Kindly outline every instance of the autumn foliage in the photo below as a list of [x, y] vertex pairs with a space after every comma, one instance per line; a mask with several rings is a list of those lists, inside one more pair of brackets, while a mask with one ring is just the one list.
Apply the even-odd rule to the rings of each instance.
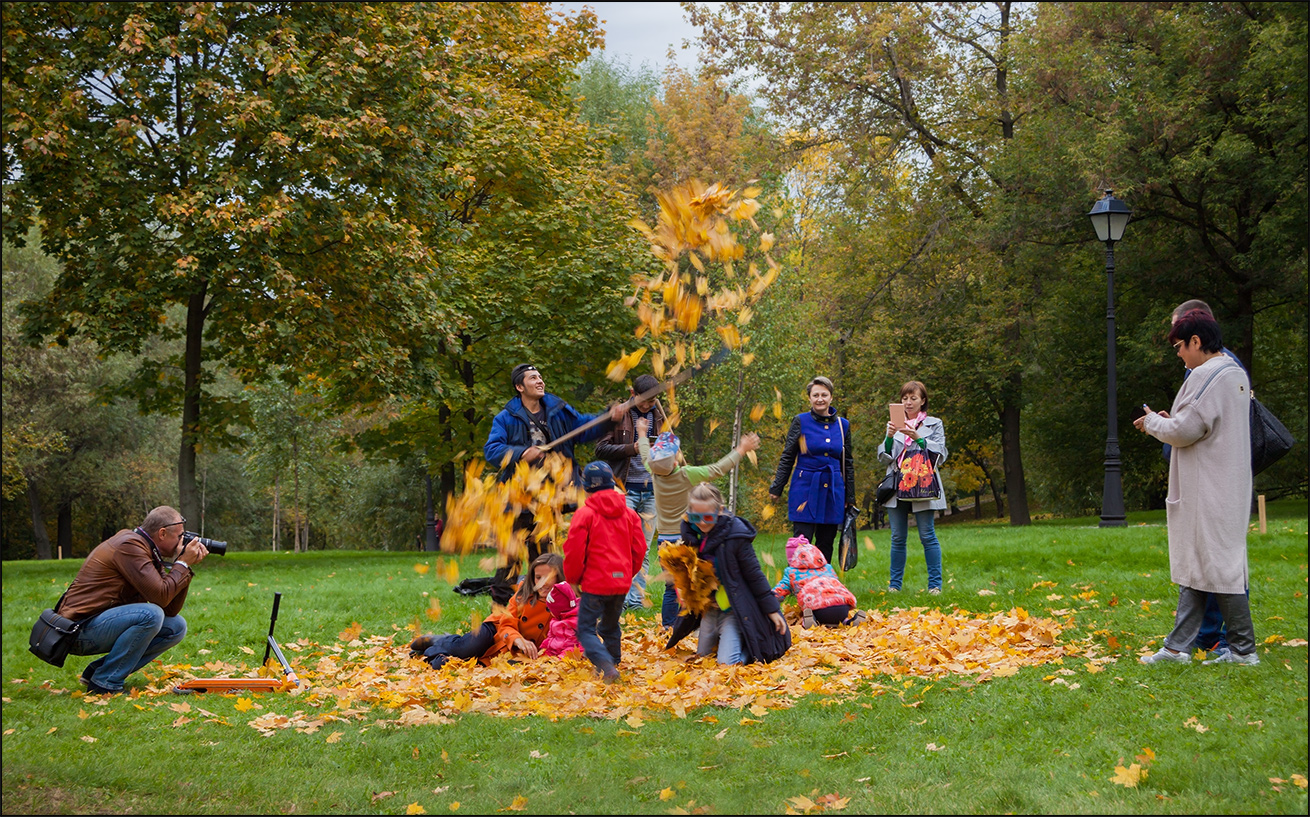
[[[247, 704], [245, 710], [258, 713], [249, 724], [264, 733], [289, 728], [311, 732], [331, 723], [362, 719], [370, 713], [391, 712], [386, 720], [397, 726], [443, 723], [467, 711], [506, 717], [542, 715], [553, 720], [586, 716], [621, 719], [634, 730], [652, 715], [682, 718], [705, 706], [744, 709], [741, 720], [723, 720], [724, 729], [765, 717], [770, 710], [790, 707], [808, 694], [839, 700], [893, 695], [906, 707], [918, 707], [929, 687], [915, 687], [918, 680], [934, 682], [953, 677], [965, 685], [1016, 674], [1022, 667], [1063, 662], [1066, 657], [1082, 656], [1089, 667], [1107, 659], [1093, 658], [1090, 647], [1059, 643], [1062, 625], [1052, 619], [1032, 617], [1022, 607], [987, 615], [923, 608], [874, 611], [862, 626], [834, 629], [793, 629], [794, 647], [778, 661], [765, 665], [719, 666], [713, 658], [697, 659], [690, 644], [664, 651], [665, 636], [656, 625], [629, 619], [624, 626], [625, 682], [606, 686], [583, 656], [546, 657], [513, 663], [502, 655], [485, 667], [472, 660], [453, 660], [435, 672], [387, 634], [368, 636], [353, 628], [340, 634], [349, 641], [319, 645], [304, 639], [285, 645], [288, 658], [305, 685], [289, 691], [293, 704]], [[201, 667], [173, 663], [141, 694], [145, 697], [166, 696], [175, 684], [193, 677], [237, 674], [242, 668], [212, 661]], [[278, 675], [278, 669], [256, 667], [245, 674]], [[701, 719], [715, 724], [723, 714], [703, 713]]]

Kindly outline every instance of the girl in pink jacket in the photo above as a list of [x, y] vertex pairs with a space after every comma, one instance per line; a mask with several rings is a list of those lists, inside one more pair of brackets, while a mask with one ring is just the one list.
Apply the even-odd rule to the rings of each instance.
[[849, 589], [844, 586], [819, 549], [802, 536], [789, 538], [787, 545], [788, 565], [773, 592], [779, 599], [795, 594], [802, 609], [802, 626], [808, 628], [817, 623], [831, 627], [857, 624], [868, 618], [864, 612], [855, 609], [856, 599]]
[[558, 582], [546, 595], [546, 605], [552, 615], [547, 635], [541, 645], [545, 656], [560, 656], [570, 652], [581, 652], [582, 648], [577, 638], [578, 596], [571, 586], [565, 582]]

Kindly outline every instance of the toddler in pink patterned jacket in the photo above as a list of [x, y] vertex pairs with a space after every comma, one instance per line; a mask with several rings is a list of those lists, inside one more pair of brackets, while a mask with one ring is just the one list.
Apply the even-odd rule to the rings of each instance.
[[560, 656], [570, 652], [582, 652], [582, 647], [577, 638], [578, 610], [578, 596], [574, 589], [566, 582], [557, 582], [548, 593], [545, 600], [551, 616], [548, 632], [541, 645], [543, 653], [550, 656]]
[[865, 620], [867, 616], [863, 611], [856, 610], [856, 599], [852, 592], [844, 586], [819, 549], [802, 536], [795, 536], [787, 541], [788, 566], [784, 571], [782, 578], [774, 589], [774, 594], [780, 599], [792, 594], [796, 596], [802, 609], [802, 626], [808, 628], [817, 623], [832, 627], [857, 624]]

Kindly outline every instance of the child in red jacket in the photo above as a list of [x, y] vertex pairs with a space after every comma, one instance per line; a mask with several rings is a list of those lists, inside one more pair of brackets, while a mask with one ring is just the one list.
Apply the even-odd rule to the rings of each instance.
[[624, 495], [615, 491], [612, 470], [604, 461], [587, 464], [582, 474], [582, 484], [587, 493], [586, 504], [573, 515], [564, 547], [565, 580], [580, 591], [577, 635], [586, 655], [609, 684], [619, 679], [617, 665], [621, 659], [621, 632], [619, 621], [624, 601], [634, 576], [644, 563], [647, 547], [639, 515], [627, 507]]

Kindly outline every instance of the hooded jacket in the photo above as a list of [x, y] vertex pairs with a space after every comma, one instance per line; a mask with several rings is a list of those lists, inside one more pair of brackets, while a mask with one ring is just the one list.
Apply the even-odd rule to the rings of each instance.
[[785, 569], [781, 580], [773, 589], [774, 595], [781, 600], [791, 593], [796, 596], [802, 608], [811, 610], [840, 605], [856, 606], [856, 600], [852, 592], [843, 585], [833, 569], [816, 546], [806, 543], [799, 546], [789, 558], [789, 566]]
[[[778, 633], [769, 617], [770, 613], [780, 613], [781, 607], [761, 569], [752, 544], [757, 531], [750, 523], [740, 517], [724, 514], [708, 533], [702, 533], [698, 527], [684, 521], [681, 533], [684, 542], [699, 549], [701, 557], [712, 562], [719, 581], [728, 596], [731, 613], [737, 617], [746, 663], [771, 662], [781, 657], [791, 646], [790, 629]], [[700, 626], [700, 615], [687, 615], [678, 619], [665, 649], [671, 648]]]
[[[483, 453], [484, 458], [490, 466], [500, 469], [499, 481], [507, 481], [513, 472], [513, 467], [531, 445], [530, 417], [519, 396], [507, 402], [503, 410], [495, 416]], [[552, 441], [596, 418], [598, 414], [581, 414], [559, 397], [548, 393], [542, 396], [542, 404], [546, 412], [546, 424]], [[551, 449], [572, 461], [574, 445], [594, 440], [606, 432], [609, 426], [608, 420]], [[574, 463], [574, 479], [577, 480], [577, 467]]]
[[547, 593], [546, 604], [552, 615], [547, 635], [541, 646], [544, 654], [551, 656], [559, 656], [569, 652], [582, 652], [582, 648], [577, 638], [578, 595], [567, 582], [559, 582]]
[[587, 495], [585, 504], [573, 515], [564, 547], [564, 575], [567, 582], [582, 592], [597, 595], [627, 594], [633, 577], [644, 563], [647, 547], [639, 515], [626, 506], [625, 496], [612, 489], [603, 489]]

